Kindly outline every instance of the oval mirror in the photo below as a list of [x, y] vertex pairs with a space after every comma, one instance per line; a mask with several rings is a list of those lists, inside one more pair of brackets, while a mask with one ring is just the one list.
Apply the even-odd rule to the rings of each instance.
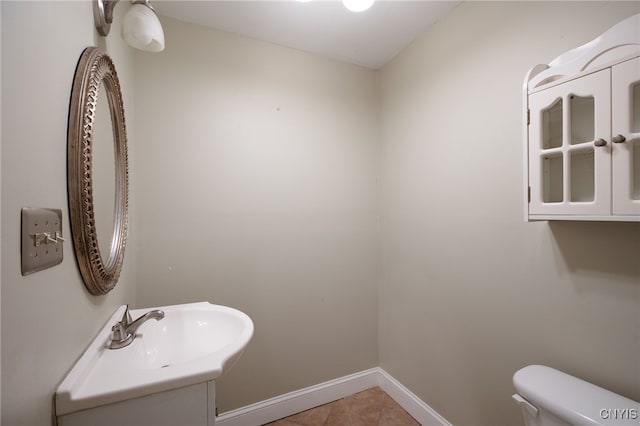
[[111, 58], [98, 48], [90, 47], [82, 53], [74, 77], [69, 115], [68, 142], [68, 185], [71, 228], [76, 259], [85, 285], [91, 294], [98, 295], [107, 293], [115, 287], [121, 272], [127, 236], [128, 214], [128, 173], [127, 142], [123, 103], [119, 80]]

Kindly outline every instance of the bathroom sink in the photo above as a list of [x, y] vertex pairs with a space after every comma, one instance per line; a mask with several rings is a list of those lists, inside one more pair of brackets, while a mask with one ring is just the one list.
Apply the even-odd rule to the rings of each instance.
[[[158, 321], [150, 321], [138, 331], [137, 339], [139, 344], [135, 348], [134, 367], [146, 369], [164, 368], [178, 364], [194, 362], [205, 358], [209, 355], [218, 353], [225, 348], [230, 349], [229, 345], [237, 341], [248, 328], [248, 317], [238, 311], [218, 306], [214, 309], [212, 305], [206, 303], [201, 306], [189, 305], [189, 309], [180, 309], [162, 308], [165, 313], [165, 319]], [[231, 355], [229, 361], [233, 362], [235, 356]]]
[[253, 323], [247, 315], [233, 308], [202, 302], [134, 310], [130, 314], [134, 319], [154, 308], [165, 312], [164, 318], [158, 321], [150, 320], [140, 326], [132, 343], [120, 349], [109, 349], [111, 337], [111, 327], [121, 319], [126, 307], [122, 306], [116, 311], [66, 377], [56, 392], [56, 414], [60, 415], [209, 381], [214, 380], [230, 368], [240, 356], [253, 335]]

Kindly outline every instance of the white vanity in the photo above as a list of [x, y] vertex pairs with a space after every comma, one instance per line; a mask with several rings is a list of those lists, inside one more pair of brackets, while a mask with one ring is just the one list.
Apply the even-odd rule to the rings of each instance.
[[[110, 349], [113, 326], [121, 321], [126, 308], [122, 306], [116, 311], [66, 377], [55, 394], [56, 418], [60, 426], [101, 425], [140, 426], [148, 425], [161, 426], [211, 426], [215, 424], [215, 380], [237, 360], [252, 337], [254, 324], [246, 314], [231, 308], [203, 302], [152, 308], [162, 310], [166, 314], [160, 321], [147, 321], [138, 328], [135, 338], [129, 345], [118, 349]], [[133, 318], [145, 314], [149, 309], [130, 311]]]
[[524, 82], [525, 142], [525, 220], [569, 220], [640, 221], [640, 31], [640, 15], [635, 15], [619, 23], [591, 42], [563, 54], [547, 65], [538, 65], [529, 71]]

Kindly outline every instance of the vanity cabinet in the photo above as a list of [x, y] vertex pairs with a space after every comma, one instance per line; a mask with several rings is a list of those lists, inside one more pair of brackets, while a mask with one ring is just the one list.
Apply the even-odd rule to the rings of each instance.
[[74, 412], [57, 417], [57, 426], [156, 426], [214, 426], [216, 421], [215, 412], [215, 381], [205, 382], [154, 394]]
[[[235, 309], [206, 302], [199, 302], [127, 311], [129, 305], [122, 305], [115, 311], [65, 377], [54, 394], [54, 407], [58, 426], [214, 426], [216, 422], [215, 381], [236, 362], [253, 335], [253, 322], [246, 314]], [[137, 329], [131, 325], [125, 328], [135, 336], [128, 344], [117, 349], [112, 349], [114, 325], [122, 326], [122, 320], [130, 315], [139, 321]], [[158, 316], [158, 310], [165, 314], [160, 321], [145, 321]]]
[[526, 220], [593, 220], [640, 221], [640, 56], [638, 28], [640, 21], [637, 15], [622, 22], [594, 41], [559, 57], [550, 64], [533, 68], [525, 78], [524, 97], [526, 119], [525, 132], [525, 204]]

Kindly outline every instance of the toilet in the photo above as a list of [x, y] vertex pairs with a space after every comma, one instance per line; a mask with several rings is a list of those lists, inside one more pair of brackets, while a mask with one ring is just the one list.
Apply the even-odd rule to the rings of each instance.
[[513, 382], [517, 392], [513, 397], [522, 408], [526, 426], [558, 426], [599, 425], [640, 426], [640, 403], [624, 397], [585, 381], [549, 367], [540, 365], [531, 365], [518, 370], [513, 377]]

